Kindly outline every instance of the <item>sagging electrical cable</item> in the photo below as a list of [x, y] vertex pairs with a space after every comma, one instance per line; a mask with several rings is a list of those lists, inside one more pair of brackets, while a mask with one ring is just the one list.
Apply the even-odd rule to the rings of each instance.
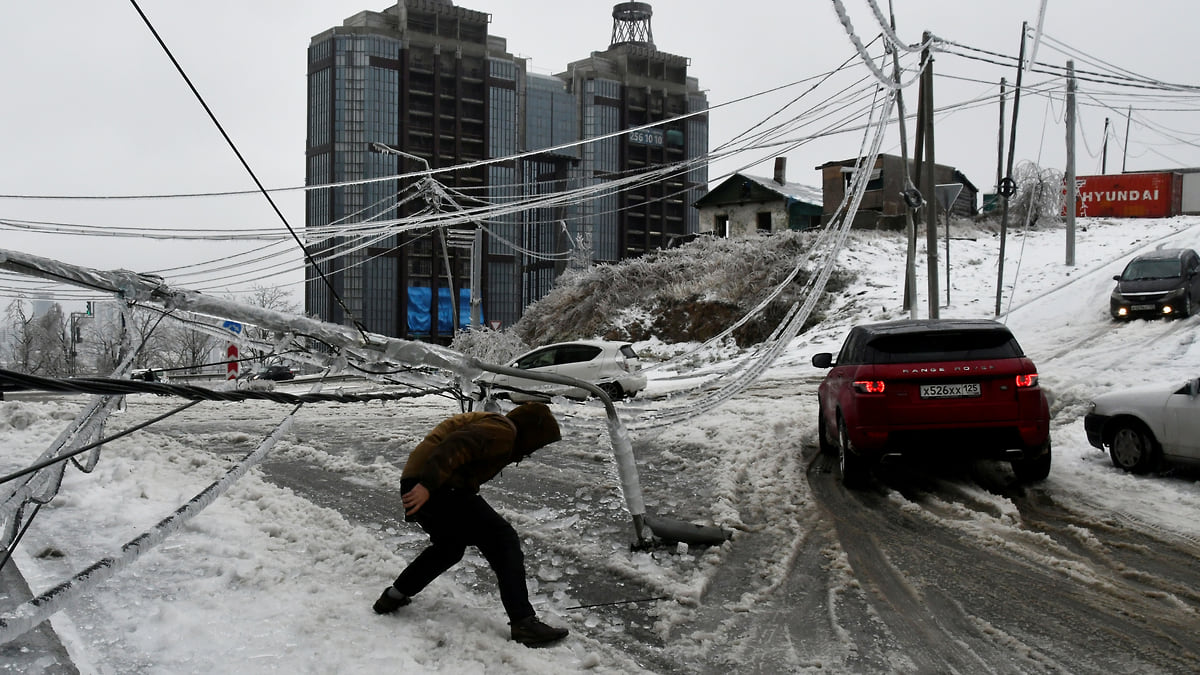
[[124, 395], [136, 393], [149, 393], [176, 396], [189, 400], [220, 401], [267, 400], [280, 403], [297, 404], [309, 402], [359, 402], [397, 400], [441, 393], [451, 388], [447, 387], [413, 392], [377, 392], [361, 394], [336, 393], [332, 394], [292, 394], [283, 392], [246, 389], [232, 390], [217, 390], [197, 386], [107, 378], [50, 378], [20, 373], [0, 368], [0, 382], [7, 382], [16, 386], [20, 390], [34, 390], [67, 393], [110, 395]]
[[4, 556], [0, 559], [0, 571], [2, 571], [10, 559], [39, 512], [43, 504], [41, 503], [36, 503], [32, 512], [19, 529], [16, 535], [11, 542], [3, 547]]

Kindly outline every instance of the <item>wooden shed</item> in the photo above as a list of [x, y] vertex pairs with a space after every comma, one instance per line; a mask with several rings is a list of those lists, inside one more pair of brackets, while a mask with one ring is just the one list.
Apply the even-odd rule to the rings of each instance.
[[[901, 194], [906, 188], [903, 157], [880, 153], [870, 170], [870, 176], [853, 227], [896, 229], [904, 227], [904, 210], [907, 206]], [[822, 221], [828, 221], [844, 198], [854, 173], [857, 158], [825, 163], [815, 168], [821, 171], [823, 200]], [[951, 209], [952, 214], [967, 217], [977, 215], [978, 189], [955, 167], [937, 164], [935, 178], [937, 184], [961, 183], [963, 187]], [[909, 171], [912, 173], [913, 161], [909, 159]]]

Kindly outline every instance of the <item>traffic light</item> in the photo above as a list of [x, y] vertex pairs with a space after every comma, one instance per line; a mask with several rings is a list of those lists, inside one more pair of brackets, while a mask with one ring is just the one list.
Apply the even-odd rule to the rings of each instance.
[[93, 305], [92, 301], [87, 301], [86, 304], [86, 312], [85, 312], [87, 316], [93, 316]]

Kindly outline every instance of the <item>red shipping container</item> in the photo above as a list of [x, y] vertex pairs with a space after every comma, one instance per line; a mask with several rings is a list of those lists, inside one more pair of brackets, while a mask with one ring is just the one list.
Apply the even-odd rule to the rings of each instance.
[[1181, 212], [1182, 198], [1182, 174], [1167, 172], [1088, 176], [1077, 177], [1076, 217], [1167, 217], [1177, 215]]

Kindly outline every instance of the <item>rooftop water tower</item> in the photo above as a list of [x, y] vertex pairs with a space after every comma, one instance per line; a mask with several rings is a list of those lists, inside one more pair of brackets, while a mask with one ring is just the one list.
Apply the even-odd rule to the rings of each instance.
[[651, 21], [653, 12], [650, 3], [644, 2], [623, 2], [615, 5], [612, 12], [613, 24], [610, 48], [622, 44], [631, 44], [654, 48]]

